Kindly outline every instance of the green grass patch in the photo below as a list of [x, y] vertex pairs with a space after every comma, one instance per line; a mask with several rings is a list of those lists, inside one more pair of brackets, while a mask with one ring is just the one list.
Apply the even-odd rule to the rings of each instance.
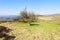
[[[59, 40], [57, 39], [60, 38], [60, 22], [56, 21], [52, 21], [48, 22], [44, 21], [45, 22], [41, 21], [39, 22], [32, 22], [32, 24], [39, 24], [37, 25], [30, 26], [28, 23], [20, 22], [12, 22], [12, 25], [11, 23], [1, 24], [0, 25], [9, 26], [9, 29], [10, 27], [13, 31], [13, 34], [16, 35], [16, 39], [14, 40], [44, 40], [42, 39], [49, 40], [57, 38], [55, 39]], [[51, 37], [52, 35], [52, 39]], [[53, 38], [54, 36], [55, 38]], [[56, 36], [57, 37], [55, 37], [55, 36]]]

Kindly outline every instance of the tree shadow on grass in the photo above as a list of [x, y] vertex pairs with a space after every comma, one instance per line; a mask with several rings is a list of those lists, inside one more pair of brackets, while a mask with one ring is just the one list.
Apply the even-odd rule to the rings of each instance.
[[12, 32], [12, 30], [4, 26], [0, 26], [0, 38], [5, 38], [2, 40], [14, 40], [15, 38], [16, 37], [8, 34], [11, 30]]
[[30, 26], [38, 26], [40, 24], [30, 24]]

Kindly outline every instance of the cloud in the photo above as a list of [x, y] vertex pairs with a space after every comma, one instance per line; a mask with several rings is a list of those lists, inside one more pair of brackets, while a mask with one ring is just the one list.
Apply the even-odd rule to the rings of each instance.
[[0, 9], [0, 15], [17, 15], [18, 12], [12, 9]]

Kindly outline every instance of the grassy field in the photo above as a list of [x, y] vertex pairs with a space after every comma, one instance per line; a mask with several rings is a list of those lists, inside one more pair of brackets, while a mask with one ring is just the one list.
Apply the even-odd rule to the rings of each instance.
[[13, 35], [17, 36], [16, 37], [15, 40], [60, 40], [60, 22], [54, 21], [46, 22], [48, 21], [42, 21], [38, 22], [34, 22], [33, 24], [37, 24], [39, 25], [35, 25], [29, 26], [28, 23], [18, 22], [11, 22], [1, 23], [0, 25], [5, 26], [13, 30], [14, 31], [12, 31], [8, 34]]

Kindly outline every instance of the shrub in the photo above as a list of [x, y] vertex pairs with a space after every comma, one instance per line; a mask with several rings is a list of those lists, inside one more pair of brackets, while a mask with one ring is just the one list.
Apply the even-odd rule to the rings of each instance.
[[4, 38], [2, 37], [6, 38], [3, 40], [10, 40], [15, 38], [15, 36], [11, 36], [13, 35], [10, 36], [9, 34], [6, 33], [8, 33], [12, 30], [4, 26], [0, 26], [0, 38]]
[[20, 12], [20, 16], [18, 17], [18, 21], [22, 22], [21, 21], [26, 23], [30, 23], [29, 24], [32, 22], [38, 21], [37, 20], [37, 15], [34, 14], [36, 13], [31, 12], [27, 12], [26, 8], [25, 10], [24, 10]]

